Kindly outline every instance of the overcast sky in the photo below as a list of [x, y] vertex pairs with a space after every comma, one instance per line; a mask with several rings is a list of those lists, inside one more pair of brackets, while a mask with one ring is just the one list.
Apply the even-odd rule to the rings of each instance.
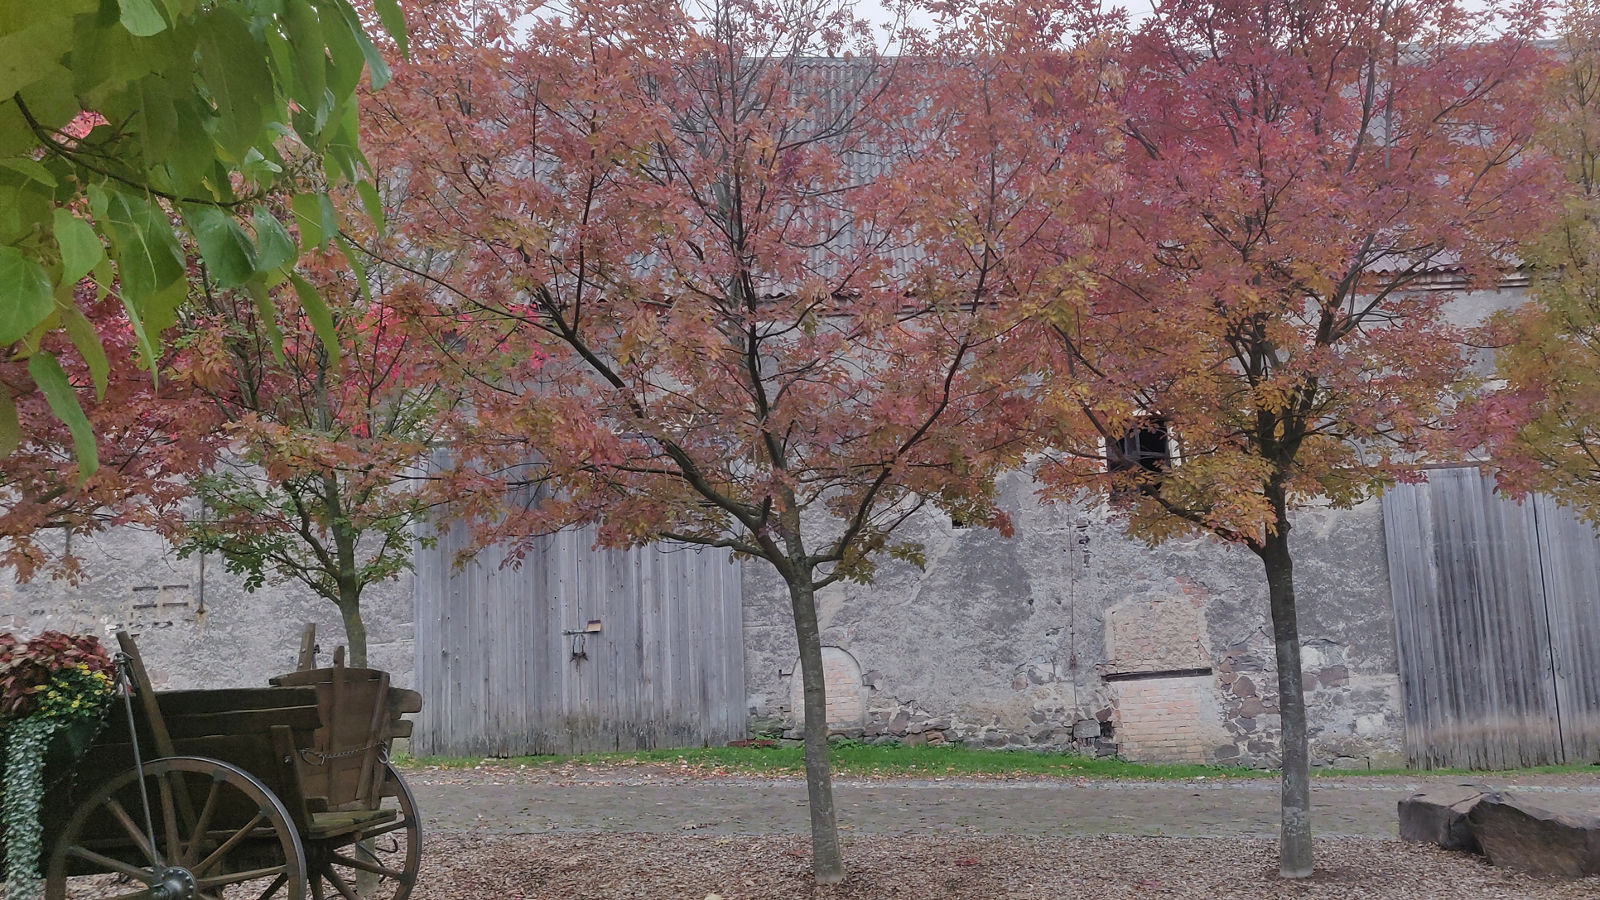
[[[869, 21], [879, 24], [887, 23], [890, 18], [883, 0], [859, 0], [858, 9], [861, 15]], [[1133, 22], [1137, 22], [1149, 15], [1153, 7], [1153, 0], [1127, 0], [1120, 2], [1113, 0], [1105, 0], [1108, 7], [1121, 7], [1127, 9]], [[926, 25], [927, 21], [919, 23]], [[892, 6], [892, 1], [887, 5]]]

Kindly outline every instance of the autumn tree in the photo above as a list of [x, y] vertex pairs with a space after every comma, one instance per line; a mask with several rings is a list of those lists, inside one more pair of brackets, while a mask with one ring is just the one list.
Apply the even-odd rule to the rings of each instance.
[[1592, 523], [1600, 523], [1600, 328], [1600, 5], [1578, 0], [1568, 6], [1558, 42], [1558, 62], [1542, 107], [1550, 113], [1540, 140], [1563, 167], [1566, 188], [1558, 220], [1550, 230], [1524, 249], [1524, 260], [1533, 273], [1533, 302], [1496, 322], [1493, 336], [1503, 342], [1497, 365], [1505, 386], [1473, 407], [1462, 423], [1468, 444], [1484, 443], [1498, 466], [1498, 486], [1518, 496], [1532, 490], [1547, 493]]
[[[211, 431], [229, 441], [208, 471], [189, 480], [200, 507], [177, 534], [181, 555], [216, 552], [252, 591], [269, 580], [296, 580], [339, 608], [352, 665], [367, 665], [367, 633], [360, 609], [364, 590], [408, 570], [414, 553], [412, 529], [432, 503], [422, 471], [431, 441], [446, 437], [457, 394], [436, 381], [429, 341], [420, 338], [404, 301], [410, 286], [394, 285], [383, 270], [352, 272], [342, 256], [329, 254], [294, 274], [265, 311], [247, 294], [208, 283], [185, 312], [181, 382], [204, 402], [185, 429]], [[299, 296], [314, 292], [327, 300], [308, 307]], [[325, 311], [326, 322], [313, 323], [312, 309]]]
[[[133, 364], [137, 339], [119, 302], [110, 296], [96, 299], [93, 285], [79, 285], [68, 328], [92, 332], [80, 341], [90, 352], [78, 357], [67, 334], [41, 335], [39, 353], [26, 360], [0, 360], [0, 390], [17, 398], [13, 406], [17, 419], [9, 446], [0, 446], [0, 561], [21, 581], [45, 573], [74, 580], [82, 574], [72, 547], [74, 539], [119, 524], [159, 529], [174, 505], [185, 495], [182, 478], [198, 470], [216, 449], [214, 436], [187, 428], [196, 415], [194, 398], [164, 376], [160, 383]], [[64, 386], [49, 388], [81, 393], [81, 404], [74, 408], [35, 390], [27, 372], [48, 354], [58, 359]], [[71, 428], [59, 413], [63, 409], [99, 437], [98, 466], [84, 477], [74, 456]]]
[[598, 522], [601, 542], [622, 547], [660, 541], [724, 548], [768, 564], [788, 590], [799, 654], [814, 871], [822, 883], [843, 879], [831, 790], [816, 592], [842, 581], [868, 581], [883, 555], [917, 560], [920, 549], [895, 540], [896, 529], [928, 503], [1004, 529], [1008, 523], [993, 503], [992, 479], [1028, 449], [1022, 421], [1034, 349], [1007, 340], [1024, 315], [1022, 296], [1056, 296], [1080, 288], [1071, 262], [1019, 252], [1040, 239], [1070, 240], [1054, 215], [1080, 187], [1072, 161], [1084, 122], [1035, 110], [1076, 101], [1078, 81], [1098, 82], [1061, 45], [1072, 40], [1071, 11], [1045, 6], [996, 24], [975, 16], [959, 51], [917, 63], [882, 56], [848, 4], [733, 2], [687, 7], [658, 0], [607, 0], [570, 4], [559, 18], [514, 4], [480, 4], [465, 24], [446, 10], [413, 10], [415, 64], [396, 70], [400, 88], [377, 97], [372, 148], [410, 173], [399, 224], [410, 243], [449, 259], [449, 272], [430, 279], [442, 331], [472, 385], [476, 432], [457, 449], [471, 478], [520, 469], [543, 484], [547, 499], [533, 509], [497, 508], [493, 536], [517, 541], [575, 523]]
[[[1464, 375], [1463, 333], [1443, 315], [1450, 295], [1438, 287], [1464, 283], [1492, 286], [1517, 257], [1519, 236], [1541, 217], [1549, 171], [1529, 145], [1536, 104], [1529, 93], [1542, 59], [1531, 44], [1544, 19], [1539, 3], [1478, 9], [1449, 0], [1337, 0], [1313, 4], [1275, 0], [1168, 0], [1131, 39], [1123, 95], [1124, 180], [1105, 196], [1096, 290], [1084, 308], [1065, 308], [1050, 320], [1067, 386], [1057, 393], [1062, 453], [1041, 473], [1056, 496], [1109, 487], [1123, 499], [1132, 530], [1154, 542], [1182, 533], [1207, 533], [1251, 551], [1263, 562], [1276, 658], [1282, 749], [1281, 874], [1296, 879], [1312, 872], [1307, 738], [1291, 536], [1294, 509], [1313, 502], [1346, 508], [1412, 472]], [[1168, 440], [1178, 444], [1182, 461], [1167, 457]], [[1510, 30], [1493, 32], [1502, 14]]]

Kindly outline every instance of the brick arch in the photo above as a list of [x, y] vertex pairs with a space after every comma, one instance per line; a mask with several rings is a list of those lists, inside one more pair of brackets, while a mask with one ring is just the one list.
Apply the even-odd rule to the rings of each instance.
[[[827, 697], [828, 726], [832, 730], [860, 729], [865, 725], [867, 699], [862, 677], [862, 667], [852, 654], [838, 646], [823, 646], [822, 658]], [[803, 720], [803, 694], [800, 663], [796, 660], [790, 680], [790, 706], [795, 723], [799, 725]]]

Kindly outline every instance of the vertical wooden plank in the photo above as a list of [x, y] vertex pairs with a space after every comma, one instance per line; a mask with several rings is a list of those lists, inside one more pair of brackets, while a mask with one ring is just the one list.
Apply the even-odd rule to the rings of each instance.
[[1385, 524], [1406, 715], [1407, 758], [1419, 766], [1505, 767], [1547, 763], [1560, 756], [1560, 734], [1554, 726], [1556, 698], [1549, 665], [1551, 632], [1545, 616], [1546, 593], [1539, 563], [1541, 546], [1548, 543], [1532, 511], [1493, 495], [1492, 483], [1473, 468], [1431, 471], [1428, 485], [1401, 485], [1385, 496]]
[[665, 700], [662, 688], [664, 670], [662, 663], [665, 644], [670, 633], [665, 624], [664, 603], [664, 586], [660, 577], [658, 554], [640, 554], [642, 605], [644, 612], [641, 629], [641, 677], [645, 684], [644, 701], [646, 709], [642, 740], [648, 746], [666, 746], [662, 742]]
[[1545, 539], [1543, 566], [1547, 589], [1547, 608], [1552, 644], [1552, 662], [1564, 751], [1568, 762], [1600, 762], [1600, 543], [1593, 528], [1546, 497], [1535, 500]]

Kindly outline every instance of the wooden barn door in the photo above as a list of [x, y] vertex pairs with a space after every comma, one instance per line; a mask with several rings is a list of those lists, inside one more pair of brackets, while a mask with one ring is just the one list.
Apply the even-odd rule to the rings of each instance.
[[1410, 764], [1419, 767], [1499, 768], [1594, 760], [1600, 752], [1600, 545], [1592, 530], [1546, 499], [1536, 498], [1519, 505], [1494, 495], [1492, 479], [1471, 468], [1432, 470], [1427, 483], [1398, 486], [1384, 495], [1384, 515], [1406, 719], [1406, 749]]
[[1537, 523], [1552, 659], [1552, 669], [1565, 762], [1600, 762], [1600, 542], [1593, 528], [1545, 497], [1539, 497], [1531, 504]]

